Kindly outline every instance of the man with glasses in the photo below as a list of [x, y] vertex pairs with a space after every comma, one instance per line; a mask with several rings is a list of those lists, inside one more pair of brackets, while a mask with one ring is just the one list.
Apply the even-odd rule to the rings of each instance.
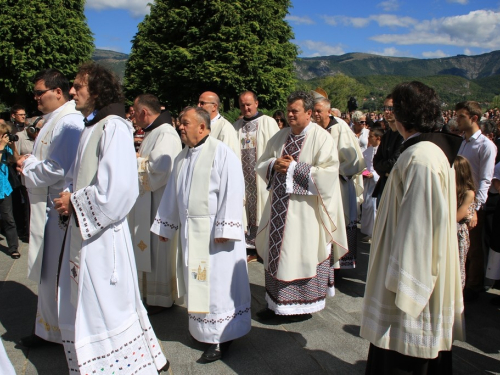
[[14, 126], [13, 129], [13, 134], [15, 134], [24, 130], [25, 126], [26, 118], [26, 112], [24, 107], [20, 105], [16, 104], [11, 107], [11, 120]]
[[244, 226], [246, 230], [245, 234], [248, 254], [247, 262], [257, 261], [257, 255], [255, 249], [255, 239], [262, 214], [269, 195], [266, 182], [259, 176], [255, 172], [255, 167], [271, 137], [279, 131], [279, 127], [273, 118], [258, 111], [258, 99], [256, 94], [251, 91], [246, 91], [240, 94], [239, 99], [240, 110], [243, 117], [233, 124], [237, 132], [241, 150], [241, 157], [243, 172], [245, 179], [245, 206], [246, 214], [244, 218], [246, 222]]
[[372, 197], [377, 198], [377, 208], [389, 175], [400, 154], [400, 149], [403, 139], [397, 130], [395, 117], [393, 111], [393, 100], [391, 95], [388, 95], [384, 101], [384, 117], [388, 124], [390, 129], [382, 136], [381, 141], [373, 160], [373, 166], [375, 170], [380, 177], [374, 189]]
[[211, 121], [211, 130], [210, 135], [221, 141], [230, 147], [233, 152], [240, 158], [241, 158], [240, 146], [239, 146], [237, 134], [232, 124], [228, 121], [219, 113], [220, 103], [220, 99], [216, 93], [207, 91], [200, 95], [198, 103], [198, 107], [202, 108], [209, 113]]
[[65, 187], [64, 179], [74, 160], [80, 136], [84, 126], [83, 117], [75, 108], [75, 103], [70, 100], [68, 79], [57, 69], [47, 69], [37, 74], [34, 79], [34, 98], [40, 111], [44, 114], [45, 124], [37, 136], [31, 153], [21, 156], [18, 160], [18, 170], [22, 172], [29, 195], [31, 210], [28, 270], [30, 279], [39, 283], [38, 290], [38, 306], [34, 334], [20, 340], [24, 346], [33, 347], [41, 345], [47, 341], [61, 343], [61, 336], [59, 328], [55, 286], [60, 251], [66, 229], [54, 207], [54, 200]]

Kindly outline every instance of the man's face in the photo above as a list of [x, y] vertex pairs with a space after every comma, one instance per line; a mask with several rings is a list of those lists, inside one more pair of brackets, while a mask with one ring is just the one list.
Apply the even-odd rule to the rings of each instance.
[[182, 142], [186, 144], [188, 147], [192, 147], [196, 145], [198, 141], [201, 131], [200, 122], [197, 117], [194, 110], [191, 109], [184, 113], [182, 116], [179, 128], [180, 133]]
[[86, 76], [77, 75], [74, 81], [73, 86], [70, 91], [70, 94], [73, 95], [73, 99], [76, 104], [76, 109], [82, 112], [82, 114], [86, 117], [92, 113], [94, 109], [94, 102], [89, 92], [88, 87], [88, 82]]
[[60, 89], [47, 87], [44, 80], [40, 80], [35, 83], [34, 90], [34, 98], [37, 103], [38, 110], [44, 114], [50, 113], [61, 106], [61, 104], [58, 99], [58, 94], [60, 98]]
[[394, 113], [392, 107], [393, 109], [393, 100], [391, 99], [386, 99], [384, 102], [384, 116], [386, 120], [386, 121], [390, 123], [395, 121]]
[[317, 103], [316, 105], [315, 103], [313, 114], [315, 122], [319, 125], [326, 128], [330, 121], [328, 109], [321, 103]]
[[380, 137], [376, 136], [372, 131], [369, 132], [368, 141], [369, 145], [374, 146], [372, 147], [376, 147], [379, 145], [380, 141]]
[[136, 99], [132, 108], [133, 108], [134, 117], [134, 123], [141, 128], [146, 128], [149, 124], [146, 120], [146, 116], [145, 109], [144, 107], [137, 103], [137, 99]]
[[245, 117], [248, 118], [252, 117], [256, 115], [258, 111], [258, 101], [254, 100], [254, 98], [252, 94], [248, 93], [241, 96], [240, 95], [239, 102], [241, 114]]
[[461, 109], [456, 112], [456, 120], [458, 125], [458, 129], [461, 131], [465, 131], [469, 130], [473, 128], [473, 123], [477, 121], [477, 117], [475, 116], [471, 116], [467, 110], [465, 109]]
[[19, 109], [19, 110], [15, 112], [12, 116], [13, 123], [14, 122], [21, 124], [25, 124], [26, 117], [26, 113], [24, 109]]
[[199, 97], [198, 106], [206, 110], [210, 115], [211, 119], [213, 119], [217, 114], [218, 110], [215, 98], [211, 95], [207, 93], [204, 93]]
[[296, 101], [287, 105], [287, 115], [289, 124], [294, 134], [299, 134], [309, 123], [311, 119], [312, 110], [305, 111], [304, 106], [302, 100], [296, 100]]

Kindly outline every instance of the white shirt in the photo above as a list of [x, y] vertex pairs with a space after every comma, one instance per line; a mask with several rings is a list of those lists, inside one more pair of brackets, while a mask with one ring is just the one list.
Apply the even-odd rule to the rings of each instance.
[[495, 159], [497, 151], [495, 144], [482, 134], [481, 130], [477, 130], [468, 140], [464, 139], [460, 148], [458, 154], [464, 156], [469, 162], [471, 166], [473, 178], [476, 186], [477, 207], [476, 208], [478, 211], [486, 202], [488, 190], [490, 187], [495, 165]]

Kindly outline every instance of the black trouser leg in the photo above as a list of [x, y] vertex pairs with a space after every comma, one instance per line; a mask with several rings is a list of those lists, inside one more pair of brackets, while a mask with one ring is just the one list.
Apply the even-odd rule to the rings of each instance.
[[13, 214], [12, 203], [12, 194], [0, 200], [0, 214], [3, 220], [4, 227], [6, 240], [9, 248], [9, 253], [12, 253], [18, 250], [18, 236], [15, 222]]

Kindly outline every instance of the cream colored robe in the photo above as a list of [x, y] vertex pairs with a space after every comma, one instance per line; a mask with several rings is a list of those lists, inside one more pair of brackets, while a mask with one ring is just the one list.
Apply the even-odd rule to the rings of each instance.
[[[347, 241], [342, 214], [339, 218], [338, 207], [342, 205], [338, 183], [338, 156], [331, 136], [319, 125], [310, 123], [301, 151], [299, 161], [312, 166], [310, 177], [314, 185], [310, 190], [315, 190], [315, 195], [304, 195], [290, 194], [279, 264], [276, 278], [285, 281], [315, 277], [318, 264], [326, 260], [332, 253], [335, 263], [347, 252]], [[284, 128], [269, 142], [264, 153], [258, 161], [257, 172], [267, 183], [268, 169], [273, 162], [282, 155], [282, 150], [292, 128]], [[258, 253], [263, 258], [265, 270], [269, 270], [269, 240], [271, 208], [271, 196], [267, 202], [261, 220], [256, 241]], [[330, 252], [330, 246], [333, 242], [334, 246]], [[340, 231], [340, 236], [335, 235]]]
[[175, 249], [172, 251], [172, 242], [160, 242], [158, 237], [150, 232], [150, 228], [153, 222], [166, 186], [172, 170], [173, 162], [182, 149], [180, 138], [174, 128], [170, 124], [166, 123], [146, 133], [140, 148], [137, 163], [139, 179], [139, 196], [133, 208], [128, 216], [137, 267], [139, 274], [139, 287], [143, 285], [142, 278], [146, 278], [146, 290], [141, 292], [146, 296], [147, 305], [169, 307], [173, 304], [175, 297]]
[[362, 315], [360, 335], [378, 347], [395, 351], [410, 356], [429, 359], [437, 357], [439, 351], [450, 350], [454, 339], [465, 340], [462, 292], [456, 226], [456, 202], [455, 173], [442, 150], [433, 143], [423, 141], [409, 147], [401, 154], [390, 175], [382, 196], [374, 226]]
[[351, 207], [354, 201], [354, 199], [349, 192], [349, 184], [354, 183], [356, 204], [359, 205], [363, 202], [363, 182], [361, 174], [366, 167], [362, 152], [359, 146], [358, 140], [346, 122], [339, 118], [335, 117], [338, 123], [331, 127], [330, 132], [334, 140], [338, 150], [339, 160], [340, 164], [339, 169], [339, 175], [347, 177], [352, 177], [351, 181], [344, 181], [341, 177], [341, 189], [343, 206], [345, 218], [345, 223], [349, 223], [356, 219], [353, 214], [350, 216]]
[[[280, 130], [275, 120], [271, 116], [263, 115], [258, 119], [257, 132], [256, 161], [260, 159], [270, 139]], [[267, 188], [267, 184], [263, 178], [256, 173], [257, 199], [257, 220], [256, 225], [258, 226], [263, 213], [263, 211], [269, 195]], [[243, 119], [239, 119], [234, 123], [234, 127], [238, 135], [238, 140], [242, 140], [242, 134], [241, 130], [244, 124]], [[248, 215], [244, 215], [245, 220]], [[246, 229], [246, 223], [244, 223]]]
[[211, 124], [211, 129], [210, 136], [214, 137], [229, 146], [232, 151], [240, 158], [241, 158], [240, 148], [239, 144], [238, 135], [235, 129], [232, 124], [223, 117], [224, 116], [219, 115], [220, 117]]

